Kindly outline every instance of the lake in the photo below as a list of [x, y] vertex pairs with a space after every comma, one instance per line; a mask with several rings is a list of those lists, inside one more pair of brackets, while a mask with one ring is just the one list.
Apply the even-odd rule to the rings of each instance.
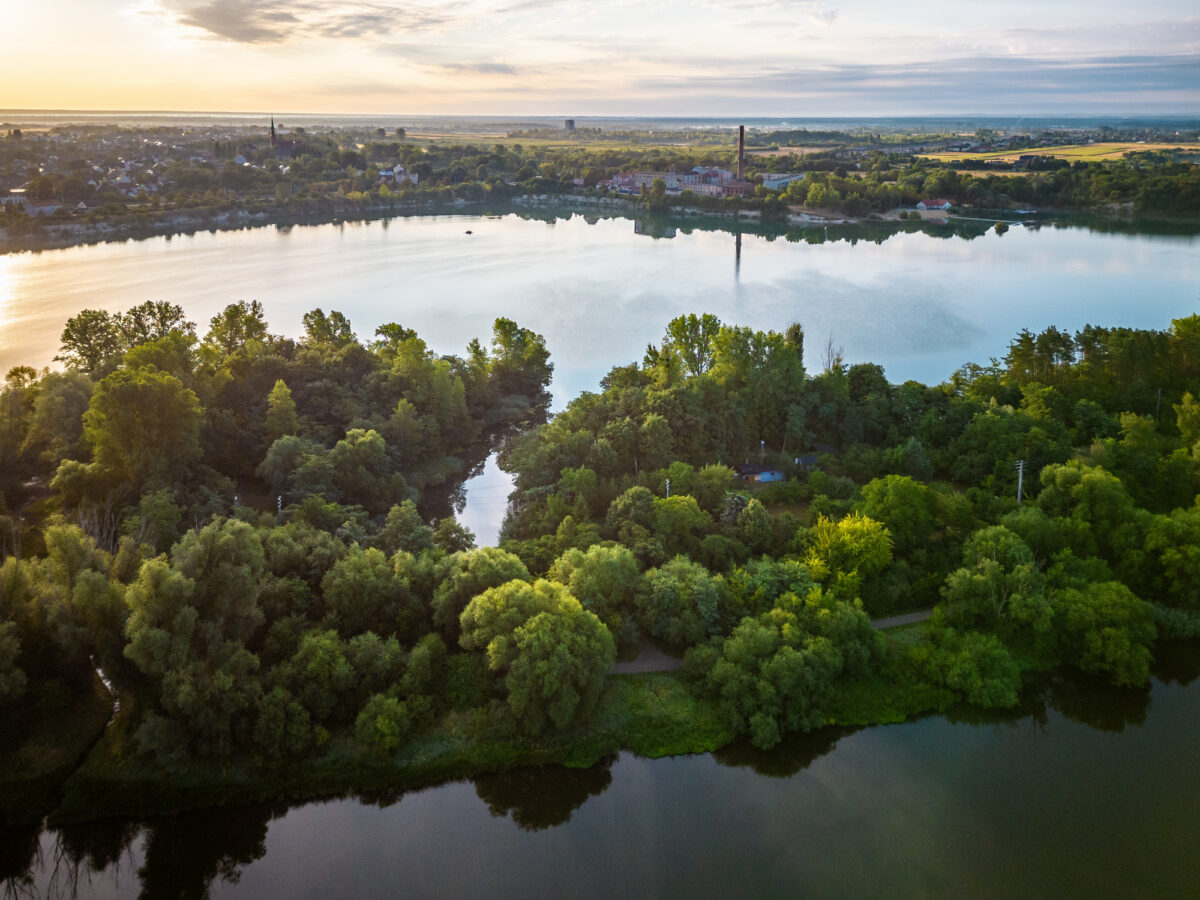
[[276, 898], [369, 897], [661, 897], [1194, 896], [1200, 877], [1195, 824], [1200, 818], [1200, 649], [1191, 644], [1161, 648], [1154, 682], [1146, 691], [1122, 691], [1079, 676], [1046, 676], [1026, 692], [1021, 710], [1002, 717], [933, 716], [901, 725], [794, 736], [769, 754], [740, 746], [709, 755], [650, 760], [624, 755], [588, 770], [528, 769], [391, 798], [210, 810], [149, 822], [108, 821], [53, 832], [1, 835], [0, 876], [36, 896], [124, 897], [197, 896]]
[[1088, 323], [1165, 329], [1172, 318], [1200, 310], [1200, 238], [1103, 233], [1080, 228], [1013, 228], [1002, 236], [990, 231], [972, 240], [900, 232], [882, 242], [797, 243], [750, 233], [741, 237], [740, 263], [734, 234], [719, 230], [677, 232], [671, 239], [638, 234], [631, 219], [572, 216], [545, 221], [508, 214], [399, 218], [361, 223], [216, 232], [0, 256], [0, 373], [15, 365], [50, 365], [65, 320], [85, 308], [123, 309], [147, 300], [172, 300], [202, 327], [226, 304], [241, 299], [260, 299], [273, 331], [291, 336], [302, 335], [301, 315], [313, 308], [338, 309], [350, 318], [360, 338], [369, 338], [378, 325], [393, 320], [416, 330], [437, 353], [462, 353], [472, 336], [488, 340], [495, 317], [506, 316], [545, 335], [555, 365], [554, 404], [557, 409], [583, 390], [595, 390], [608, 369], [640, 359], [648, 342], [659, 342], [669, 319], [686, 312], [712, 312], [726, 322], [780, 330], [797, 321], [806, 328], [806, 365], [819, 370], [828, 337], [844, 348], [848, 362], [880, 362], [892, 381], [941, 382], [962, 364], [1003, 356], [1016, 331], [1056, 325], [1073, 331]]

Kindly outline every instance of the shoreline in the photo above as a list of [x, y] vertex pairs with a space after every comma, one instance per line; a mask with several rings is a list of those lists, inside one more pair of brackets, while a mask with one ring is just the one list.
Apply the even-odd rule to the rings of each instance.
[[28, 232], [15, 234], [0, 226], [0, 256], [31, 253], [108, 243], [191, 236], [201, 232], [238, 231], [265, 228], [372, 222], [402, 217], [471, 215], [498, 207], [513, 211], [552, 209], [572, 214], [607, 212], [626, 219], [646, 216], [683, 223], [700, 219], [724, 220], [746, 226], [769, 226], [777, 229], [868, 226], [906, 229], [962, 223], [1051, 224], [1062, 216], [1086, 218], [1096, 224], [1133, 228], [1140, 222], [1148, 226], [1177, 226], [1200, 234], [1200, 219], [1158, 218], [1132, 218], [1117, 210], [1041, 209], [1034, 218], [1014, 216], [1010, 220], [987, 214], [1007, 212], [1002, 210], [966, 210], [980, 215], [944, 214], [939, 211], [927, 212], [918, 219], [898, 219], [896, 210], [864, 216], [849, 216], [828, 211], [793, 208], [785, 215], [764, 214], [764, 210], [752, 208], [708, 209], [691, 206], [670, 206], [662, 210], [649, 210], [639, 198], [580, 194], [527, 193], [497, 200], [455, 200], [332, 208], [326, 211], [250, 210], [219, 210], [214, 208], [167, 211], [150, 215], [139, 213], [94, 223], [49, 221], [32, 223]]

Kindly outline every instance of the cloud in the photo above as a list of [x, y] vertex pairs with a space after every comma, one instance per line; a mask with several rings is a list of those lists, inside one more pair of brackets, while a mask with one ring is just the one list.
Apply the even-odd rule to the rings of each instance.
[[885, 102], [900, 101], [927, 108], [936, 103], [953, 103], [973, 107], [992, 106], [998, 97], [1019, 97], [1036, 108], [1040, 99], [1069, 97], [1130, 96], [1153, 94], [1190, 95], [1194, 103], [1200, 100], [1200, 56], [1127, 56], [1044, 60], [1003, 57], [943, 58], [912, 63], [872, 64], [836, 64], [825, 66], [794, 67], [766, 64], [756, 71], [707, 75], [688, 71], [667, 77], [655, 76], [639, 78], [634, 87], [644, 91], [667, 91], [690, 95], [805, 97], [853, 97]]
[[758, 14], [769, 13], [777, 17], [802, 17], [818, 23], [831, 24], [837, 20], [840, 11], [830, 8], [823, 3], [810, 0], [738, 0], [705, 0], [704, 5], [710, 8], [736, 13], [751, 12]]
[[242, 44], [269, 44], [309, 38], [340, 39], [382, 39], [391, 35], [428, 30], [456, 21], [458, 4], [446, 3], [433, 7], [373, 2], [361, 3], [319, 2], [315, 0], [209, 0], [199, 3], [182, 0], [169, 0], [169, 11], [178, 23], [199, 29], [216, 38]]
[[510, 64], [489, 62], [466, 63], [462, 62], [448, 62], [437, 65], [440, 69], [453, 72], [464, 72], [488, 74], [517, 75], [517, 69]]

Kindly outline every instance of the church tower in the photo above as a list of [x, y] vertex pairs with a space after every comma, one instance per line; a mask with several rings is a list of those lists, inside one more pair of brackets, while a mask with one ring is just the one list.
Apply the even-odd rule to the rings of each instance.
[[270, 129], [270, 142], [273, 147], [276, 144], [277, 140], [274, 120], [272, 115]]

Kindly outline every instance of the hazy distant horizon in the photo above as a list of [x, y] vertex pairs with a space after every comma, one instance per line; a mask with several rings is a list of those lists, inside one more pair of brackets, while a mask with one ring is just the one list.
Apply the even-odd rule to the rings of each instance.
[[1151, 113], [1098, 113], [1005, 115], [957, 113], [934, 113], [903, 115], [798, 116], [794, 115], [705, 115], [675, 116], [557, 113], [478, 114], [378, 112], [359, 113], [229, 110], [43, 109], [0, 109], [0, 123], [13, 125], [30, 124], [70, 124], [77, 121], [101, 121], [118, 124], [155, 120], [159, 124], [170, 124], [173, 119], [189, 124], [203, 123], [253, 125], [260, 119], [264, 124], [273, 117], [284, 127], [341, 126], [388, 124], [395, 128], [455, 124], [510, 126], [561, 127], [566, 118], [574, 119], [577, 126], [661, 125], [676, 128], [731, 128], [741, 124], [749, 128], [829, 130], [859, 127], [908, 128], [927, 123], [949, 128], [996, 127], [1038, 129], [1101, 127], [1133, 128], [1168, 124], [1189, 130], [1200, 128], [1200, 114]]

